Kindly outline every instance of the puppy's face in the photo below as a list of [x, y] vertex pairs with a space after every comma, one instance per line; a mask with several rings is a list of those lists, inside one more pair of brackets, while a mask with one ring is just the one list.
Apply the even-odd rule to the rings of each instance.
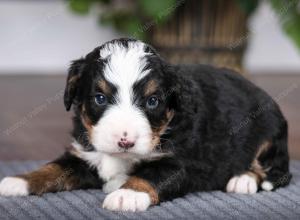
[[[71, 68], [66, 90], [65, 101], [67, 108], [69, 108], [73, 100], [68, 97], [77, 98], [78, 116], [86, 130], [85, 133], [95, 150], [117, 155], [127, 153], [142, 155], [146, 155], [156, 150], [160, 142], [160, 136], [165, 133], [174, 114], [174, 95], [175, 88], [170, 78], [165, 74], [162, 60], [156, 55], [154, 51], [142, 42], [129, 40], [123, 41], [118, 40], [107, 43], [94, 51], [83, 60], [75, 62]], [[74, 69], [78, 70], [74, 75]], [[75, 85], [72, 81], [76, 81]], [[75, 92], [75, 96], [71, 94]]]

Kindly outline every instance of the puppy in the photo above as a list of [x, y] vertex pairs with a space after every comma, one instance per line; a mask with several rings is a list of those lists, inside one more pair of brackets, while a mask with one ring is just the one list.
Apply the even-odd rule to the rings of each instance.
[[30, 173], [4, 178], [0, 184], [0, 195], [9, 196], [40, 195], [44, 193], [78, 189], [99, 188], [108, 194], [103, 203], [103, 207], [110, 210], [129, 211], [142, 211], [153, 205], [197, 191], [223, 190], [229, 192], [251, 194], [261, 190], [270, 191], [289, 183], [291, 176], [289, 172], [289, 160], [287, 146], [287, 124], [277, 104], [264, 92], [238, 74], [226, 69], [219, 69], [204, 65], [182, 66], [171, 65], [162, 59], [152, 47], [140, 41], [132, 39], [119, 39], [110, 41], [95, 49], [84, 58], [74, 61], [70, 67], [65, 90], [64, 101], [65, 106], [68, 112], [73, 104], [74, 115], [73, 144], [63, 156]]

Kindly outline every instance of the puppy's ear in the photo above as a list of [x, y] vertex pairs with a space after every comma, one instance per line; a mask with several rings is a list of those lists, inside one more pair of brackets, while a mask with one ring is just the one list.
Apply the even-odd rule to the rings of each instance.
[[165, 77], [166, 77], [169, 84], [168, 86], [169, 90], [167, 92], [168, 97], [169, 101], [169, 108], [174, 110], [176, 111], [180, 111], [181, 97], [181, 90], [182, 84], [181, 86], [181, 81], [180, 77], [176, 74], [176, 68], [172, 65], [167, 63], [164, 67]]
[[181, 89], [181, 85], [179, 80], [176, 76], [172, 81], [173, 83], [171, 88], [170, 101], [170, 108], [176, 110], [174, 111], [179, 111], [181, 110], [180, 105], [181, 107], [181, 95], [180, 91]]
[[64, 95], [64, 104], [67, 111], [69, 111], [78, 93], [78, 90], [79, 84], [83, 74], [83, 71], [86, 65], [85, 63], [85, 59], [81, 59], [73, 61], [69, 69], [66, 84]]

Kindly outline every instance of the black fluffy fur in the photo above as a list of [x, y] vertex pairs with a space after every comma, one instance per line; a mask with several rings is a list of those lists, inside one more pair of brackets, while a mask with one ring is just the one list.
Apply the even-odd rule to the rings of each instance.
[[[131, 175], [143, 178], [152, 184], [158, 192], [160, 201], [169, 200], [196, 191], [223, 190], [231, 177], [247, 172], [261, 144], [269, 140], [272, 144], [268, 151], [259, 157], [259, 162], [264, 168], [271, 167], [267, 172], [266, 179], [272, 182], [277, 187], [286, 185], [290, 181], [288, 152], [287, 148], [287, 123], [278, 106], [270, 96], [240, 75], [230, 70], [216, 68], [204, 65], [184, 65], [176, 66], [168, 64], [150, 47], [145, 48], [154, 54], [148, 57], [148, 67], [155, 70], [147, 77], [158, 81], [160, 86], [159, 91], [166, 96], [162, 97], [164, 103], [159, 111], [154, 113], [145, 112], [152, 126], [157, 126], [165, 120], [164, 109], [171, 109], [175, 111], [174, 117], [170, 123], [168, 132], [161, 137], [162, 143], [162, 150], [172, 152], [172, 156], [153, 161], [143, 161], [135, 167]], [[84, 58], [74, 62], [70, 70], [68, 79], [75, 76], [79, 78], [74, 84], [67, 83], [65, 98], [66, 109], [69, 110], [73, 102], [75, 113], [73, 137], [84, 146], [87, 151], [93, 151], [93, 147], [89, 142], [88, 137], [84, 135], [86, 130], [81, 121], [81, 109], [83, 102], [88, 106], [87, 113], [93, 124], [101, 118], [102, 111], [95, 109], [90, 102], [90, 98], [96, 92], [92, 82], [99, 80], [102, 76], [101, 62], [105, 64], [106, 60], [99, 60], [99, 47]], [[94, 186], [91, 182], [98, 180], [88, 166], [75, 160], [65, 158], [59, 162], [62, 166], [73, 166], [84, 178], [88, 179], [83, 185], [87, 183]], [[136, 93], [139, 94], [143, 84], [147, 78], [135, 86]], [[122, 39], [114, 41], [126, 46], [129, 39]], [[135, 99], [142, 103], [143, 97], [138, 95]], [[64, 157], [75, 157], [69, 154]]]
[[193, 191], [223, 190], [231, 177], [248, 172], [259, 146], [266, 140], [270, 140], [273, 144], [270, 148], [259, 160], [263, 167], [272, 167], [267, 173], [267, 179], [277, 187], [287, 185], [291, 177], [289, 173], [289, 161], [287, 149], [287, 124], [279, 109], [278, 105], [263, 91], [236, 73], [225, 69], [218, 69], [208, 66], [197, 65], [193, 66], [176, 66], [173, 70], [176, 75], [180, 90], [179, 95], [180, 110], [176, 114], [170, 125], [173, 130], [165, 137], [173, 148], [174, 156], [170, 158], [165, 158], [158, 161], [141, 163], [132, 174], [148, 180], [158, 187], [161, 200], [167, 200]]

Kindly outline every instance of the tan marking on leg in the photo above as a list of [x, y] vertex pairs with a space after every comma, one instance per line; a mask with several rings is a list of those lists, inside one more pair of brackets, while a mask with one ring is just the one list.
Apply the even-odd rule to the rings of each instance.
[[255, 157], [257, 160], [262, 154], [263, 153], [265, 152], [271, 147], [272, 143], [271, 141], [266, 141], [262, 143], [258, 148], [258, 150]]
[[250, 172], [248, 173], [252, 173], [252, 177], [253, 175], [257, 176], [255, 177], [258, 183], [260, 183], [266, 177], [266, 173], [268, 170], [268, 168], [263, 168], [259, 162], [259, 157], [270, 148], [272, 144], [270, 141], [267, 141], [260, 145], [258, 149], [254, 159], [252, 163], [250, 168]]
[[250, 171], [247, 172], [243, 174], [246, 174], [252, 177], [256, 180], [256, 181], [258, 185], [261, 179], [259, 175], [254, 172]]
[[256, 175], [259, 182], [263, 180], [266, 176], [266, 173], [267, 169], [265, 169], [262, 167], [257, 159], [255, 159], [252, 163], [250, 168], [250, 172]]
[[147, 181], [141, 178], [135, 177], [130, 177], [127, 181], [121, 188], [127, 189], [131, 189], [139, 192], [143, 192], [148, 193], [151, 199], [151, 204], [154, 205], [159, 203], [159, 198], [158, 193], [152, 185]]
[[71, 169], [62, 169], [59, 165], [52, 163], [50, 163], [40, 168], [39, 170], [31, 172], [30, 173], [17, 176], [18, 177], [22, 178], [28, 181], [29, 189], [30, 194], [33, 194], [40, 195], [47, 192], [54, 192], [66, 190], [72, 190], [76, 186], [76, 182], [74, 178], [72, 175], [73, 170]]

